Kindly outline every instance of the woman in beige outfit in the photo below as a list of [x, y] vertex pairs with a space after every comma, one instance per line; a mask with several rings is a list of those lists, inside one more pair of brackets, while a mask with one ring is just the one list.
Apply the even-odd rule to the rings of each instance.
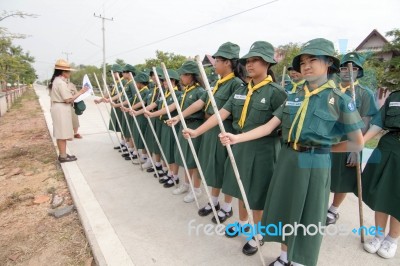
[[68, 84], [68, 80], [70, 76], [72, 69], [67, 61], [60, 59], [55, 63], [55, 70], [49, 85], [51, 92], [50, 94], [51, 98], [51, 114], [53, 122], [53, 136], [56, 138], [59, 151], [59, 155], [58, 159], [60, 163], [74, 161], [78, 159], [75, 156], [66, 154], [66, 147], [67, 139], [72, 139], [74, 135], [72, 120], [72, 110], [71, 106], [76, 98], [88, 90], [86, 87], [74, 94], [72, 92]]

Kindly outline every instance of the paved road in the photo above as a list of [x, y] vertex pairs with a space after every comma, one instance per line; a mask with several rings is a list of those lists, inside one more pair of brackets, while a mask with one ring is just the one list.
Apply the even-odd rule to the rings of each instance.
[[[195, 203], [183, 203], [183, 196], [175, 196], [171, 194], [172, 188], [164, 189], [153, 176], [141, 171], [139, 167], [121, 159], [120, 154], [113, 150], [113, 145], [102, 121], [98, 107], [105, 118], [109, 117], [104, 105], [96, 106], [91, 99], [86, 99], [87, 109], [80, 118], [82, 139], [68, 142], [68, 150], [78, 157], [78, 161], [62, 165], [72, 194], [96, 258], [100, 265], [250, 265], [261, 265], [259, 255], [248, 257], [242, 254], [241, 249], [246, 241], [244, 237], [230, 239], [216, 234], [209, 236], [204, 233], [204, 227], [200, 227], [198, 236], [194, 228], [189, 235], [189, 222], [194, 226], [210, 224], [211, 217], [198, 217]], [[392, 260], [385, 260], [374, 254], [368, 254], [363, 249], [358, 236], [352, 233], [346, 236], [326, 236], [322, 244], [318, 265], [324, 266], [337, 265], [400, 265], [400, 251]], [[354, 195], [348, 195], [340, 211], [341, 217], [338, 223], [350, 229], [358, 227], [358, 201]], [[50, 100], [44, 86], [36, 85], [35, 89], [42, 107], [50, 132], [52, 132], [52, 124], [49, 112]], [[279, 255], [279, 245], [275, 243], [265, 243], [261, 250], [267, 265]], [[365, 226], [373, 226], [373, 212], [364, 204]], [[237, 204], [234, 200], [234, 217], [230, 219], [233, 223], [237, 218]], [[199, 200], [201, 206], [207, 202], [203, 189], [203, 195]], [[116, 144], [115, 135], [111, 136]]]

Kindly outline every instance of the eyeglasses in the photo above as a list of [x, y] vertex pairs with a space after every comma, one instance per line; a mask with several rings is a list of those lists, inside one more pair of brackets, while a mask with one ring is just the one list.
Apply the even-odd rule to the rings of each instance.
[[[339, 68], [341, 72], [348, 72], [349, 70], [349, 68], [347, 67], [341, 67]], [[358, 67], [354, 67], [352, 68], [353, 72], [357, 71], [360, 69]]]

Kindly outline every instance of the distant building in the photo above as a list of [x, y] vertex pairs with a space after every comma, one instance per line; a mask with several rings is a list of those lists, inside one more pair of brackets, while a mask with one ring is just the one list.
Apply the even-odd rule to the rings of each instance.
[[208, 55], [206, 54], [203, 59], [202, 63], [204, 67], [207, 67], [214, 66], [215, 62], [215, 59], [210, 55]]

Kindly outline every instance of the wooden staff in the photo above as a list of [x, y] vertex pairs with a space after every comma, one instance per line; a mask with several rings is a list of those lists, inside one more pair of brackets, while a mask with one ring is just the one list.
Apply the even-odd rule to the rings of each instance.
[[[207, 184], [197, 155], [191, 138], [189, 137], [187, 140], [197, 167], [202, 182], [205, 188], [206, 193], [212, 209], [214, 215], [218, 225], [220, 224], [219, 218], [216, 210], [214, 204], [212, 204], [212, 201], [210, 193], [209, 193]], [[165, 78], [166, 78], [170, 92], [172, 96], [176, 106], [177, 110], [183, 129], [187, 129], [187, 126], [179, 104], [178, 99], [177, 99], [171, 83], [169, 77], [166, 67], [164, 63], [161, 63]], [[189, 175], [189, 179], [190, 181], [190, 177]]]
[[[168, 170], [172, 173], [168, 162], [162, 148], [159, 140], [155, 131], [152, 123], [150, 118], [148, 117], [147, 116], [147, 120], [149, 124], [149, 125], [154, 136], [156, 141], [159, 148], [164, 161], [166, 163]], [[141, 102], [142, 108], [145, 110], [146, 107], [142, 98], [135, 82], [133, 82], [134, 86], [135, 89], [140, 102]], [[152, 159], [151, 158], [151, 162], [155, 170], [156, 170], [156, 168], [154, 164]], [[176, 183], [174, 179], [172, 177], [172, 182], [173, 180], [175, 187], [176, 185]], [[132, 80], [133, 78], [132, 73], [130, 73]], [[150, 155], [150, 152], [151, 151], [147, 150], [149, 153]], [[159, 175], [158, 177], [160, 178]]]
[[[162, 100], [166, 109], [167, 115], [169, 119], [171, 119], [171, 115], [168, 106], [159, 78], [155, 67], [153, 67], [153, 72], [155, 76], [157, 85], [159, 89]], [[187, 176], [190, 177], [190, 174], [183, 154], [181, 146], [179, 142], [178, 136], [176, 132], [175, 126], [172, 126], [172, 130], [175, 138], [176, 144], [182, 160], [184, 166], [185, 172]], [[190, 178], [188, 178], [191, 190], [194, 196], [195, 201], [198, 209], [200, 209], [200, 204], [199, 206], [198, 200], [194, 191], [194, 189], [192, 181]]]
[[[230, 144], [227, 144], [226, 146], [228, 153], [232, 166], [243, 200], [247, 213], [249, 217], [249, 221], [254, 229], [254, 221], [253, 217], [244, 188], [242, 183], [238, 169], [232, 150]], [[213, 106], [214, 113], [218, 121], [218, 123], [221, 133], [226, 133], [217, 105], [213, 96], [212, 90], [209, 84], [208, 79], [201, 61], [200, 57], [196, 55], [196, 61], [200, 70], [201, 75], [205, 85], [210, 101], [212, 108]], [[261, 261], [264, 266], [265, 266], [265, 262], [263, 257], [258, 239], [257, 234], [254, 237], [258, 248]]]
[[[98, 108], [98, 104], [96, 104], [98, 110], [102, 118], [104, 124], [111, 140], [113, 144], [114, 147], [115, 145], [115, 144], [112, 138], [107, 125], [99, 107]], [[112, 120], [113, 119], [110, 119], [110, 121], [114, 130], [116, 136], [119, 143], [120, 148], [122, 151], [122, 147], [120, 143], [120, 140], [116, 131], [116, 129]], [[99, 90], [101, 94], [102, 98], [104, 98], [104, 93], [103, 95], [102, 89], [100, 85], [96, 75], [94, 75], [96, 81], [99, 88]], [[106, 105], [107, 112], [111, 118], [111, 115]], [[93, 94], [94, 96], [94, 91]]]
[[282, 76], [281, 85], [284, 89], [285, 86], [285, 80], [286, 70], [286, 66], [283, 67], [283, 72]]
[[[360, 152], [357, 152], [356, 168], [357, 176], [358, 199], [359, 205], [359, 219], [360, 223], [361, 239], [361, 243], [364, 243], [364, 234], [363, 223], [364, 225], [363, 218], [363, 211], [362, 190], [361, 177], [360, 156]], [[348, 64], [349, 75], [351, 88], [352, 92], [352, 96], [354, 104], [355, 108], [356, 106], [356, 96], [353, 77], [354, 76], [353, 69], [353, 65], [350, 61]]]
[[[142, 163], [140, 159], [140, 155], [137, 149], [137, 146], [135, 145], [132, 132], [130, 128], [128, 118], [125, 112], [123, 112], [124, 117], [128, 128], [129, 133], [133, 143], [134, 143], [134, 147], [133, 148], [137, 155], [138, 162], [142, 171], [143, 171], [143, 168]], [[114, 85], [116, 89], [117, 93], [120, 103], [124, 102], [122, 100], [121, 94], [119, 91], [118, 86], [115, 79], [113, 70], [111, 73]], [[130, 106], [129, 100], [125, 92], [124, 87], [120, 78], [118, 77], [122, 92], [123, 92], [123, 94], [127, 100], [127, 101]], [[132, 162], [133, 162], [133, 158], [129, 156], [130, 157]], [[105, 82], [105, 77], [103, 77], [104, 79]], [[131, 81], [134, 82], [134, 80]], [[121, 130], [122, 132], [122, 127]]]

